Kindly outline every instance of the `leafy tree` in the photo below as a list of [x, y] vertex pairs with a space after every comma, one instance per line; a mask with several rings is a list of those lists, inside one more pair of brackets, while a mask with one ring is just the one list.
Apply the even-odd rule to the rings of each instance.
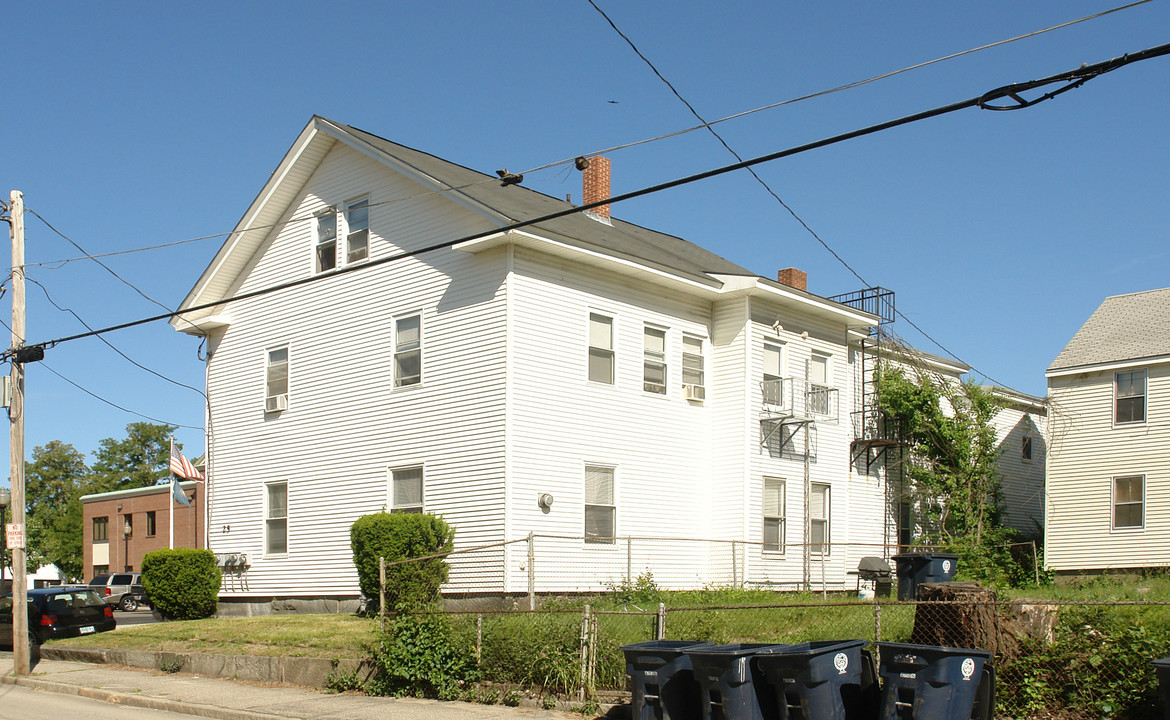
[[1006, 546], [1012, 532], [1001, 525], [1001, 490], [996, 465], [999, 453], [993, 419], [1002, 404], [990, 391], [973, 383], [948, 383], [920, 370], [912, 377], [897, 366], [884, 366], [877, 375], [879, 401], [883, 413], [901, 426], [910, 446], [910, 461], [907, 469], [916, 494], [921, 529], [920, 544], [945, 546], [964, 556], [966, 575], [991, 580], [1003, 580], [1005, 570], [1012, 561]]
[[26, 490], [26, 519], [31, 559], [35, 565], [50, 561], [70, 578], [80, 577], [82, 570], [82, 512], [80, 498], [89, 484], [89, 473], [83, 454], [70, 445], [54, 439], [46, 445], [34, 448], [31, 462], [26, 462], [25, 470]]
[[119, 440], [108, 438], [101, 440], [91, 469], [93, 478], [90, 492], [102, 492], [155, 485], [167, 474], [169, 465], [170, 438], [177, 426], [142, 422], [135, 422], [126, 426], [126, 438]]

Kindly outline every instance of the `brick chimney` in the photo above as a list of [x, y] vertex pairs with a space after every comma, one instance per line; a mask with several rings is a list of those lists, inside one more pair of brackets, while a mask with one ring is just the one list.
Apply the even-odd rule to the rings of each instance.
[[807, 273], [797, 268], [789, 267], [778, 271], [778, 282], [785, 285], [798, 289], [802, 291], [807, 291]]
[[[588, 159], [588, 165], [583, 171], [583, 204], [587, 205], [591, 203], [609, 198], [611, 194], [610, 185], [610, 162], [608, 158], [600, 156], [595, 156]], [[610, 217], [610, 204], [605, 204], [588, 211], [601, 219], [608, 221]]]

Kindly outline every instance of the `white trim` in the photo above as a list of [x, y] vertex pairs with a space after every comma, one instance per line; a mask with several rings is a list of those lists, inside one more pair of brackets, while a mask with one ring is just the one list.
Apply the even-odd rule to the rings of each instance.
[[[1149, 413], [1149, 373], [1148, 368], [1143, 367], [1128, 370], [1114, 371], [1111, 383], [1112, 398], [1111, 409], [1111, 420], [1113, 429], [1121, 429], [1135, 427], [1143, 427], [1147, 425]], [[1117, 413], [1117, 395], [1118, 375], [1124, 372], [1132, 375], [1140, 370], [1144, 372], [1142, 399], [1143, 418], [1139, 421], [1118, 422]], [[1127, 397], [1138, 397], [1135, 395]]]
[[[289, 558], [290, 532], [289, 524], [291, 502], [290, 489], [291, 483], [286, 479], [281, 480], [267, 481], [262, 484], [262, 518], [263, 526], [262, 543], [262, 557], [267, 558]], [[284, 543], [286, 550], [282, 553], [269, 553], [269, 521], [282, 518], [270, 518], [269, 496], [270, 488], [281, 484], [285, 486]]]
[[1147, 367], [1153, 365], [1165, 363], [1170, 363], [1170, 355], [1163, 355], [1144, 358], [1129, 359], [1107, 363], [1084, 365], [1046, 371], [1045, 377], [1049, 378], [1080, 374], [1085, 373], [1104, 372], [1135, 368]]

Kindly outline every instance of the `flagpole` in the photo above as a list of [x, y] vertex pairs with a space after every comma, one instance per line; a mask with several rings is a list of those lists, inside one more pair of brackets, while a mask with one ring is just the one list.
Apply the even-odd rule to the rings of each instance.
[[[175, 499], [173, 496], [174, 475], [172, 471], [167, 493], [168, 501], [169, 537], [169, 549], [174, 550], [174, 511]], [[171, 456], [173, 456], [173, 435], [170, 439], [171, 451]]]

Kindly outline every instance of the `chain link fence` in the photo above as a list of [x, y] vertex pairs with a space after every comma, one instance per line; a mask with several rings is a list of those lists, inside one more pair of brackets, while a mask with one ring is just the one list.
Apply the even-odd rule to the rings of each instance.
[[742, 604], [736, 604], [733, 590], [711, 593], [721, 604], [668, 606], [617, 593], [585, 600], [549, 602], [536, 611], [452, 612], [443, 613], [476, 653], [485, 680], [507, 687], [525, 689], [536, 695], [586, 702], [617, 703], [629, 700], [622, 645], [654, 640], [789, 644], [810, 641], [864, 639], [876, 657], [883, 642], [990, 649], [997, 678], [995, 717], [1019, 720], [1086, 720], [1090, 718], [1162, 718], [1157, 678], [1149, 662], [1170, 655], [1170, 602], [949, 601], [937, 602], [858, 601], [841, 593], [826, 600], [806, 593], [799, 600], [766, 605], [745, 591]]

